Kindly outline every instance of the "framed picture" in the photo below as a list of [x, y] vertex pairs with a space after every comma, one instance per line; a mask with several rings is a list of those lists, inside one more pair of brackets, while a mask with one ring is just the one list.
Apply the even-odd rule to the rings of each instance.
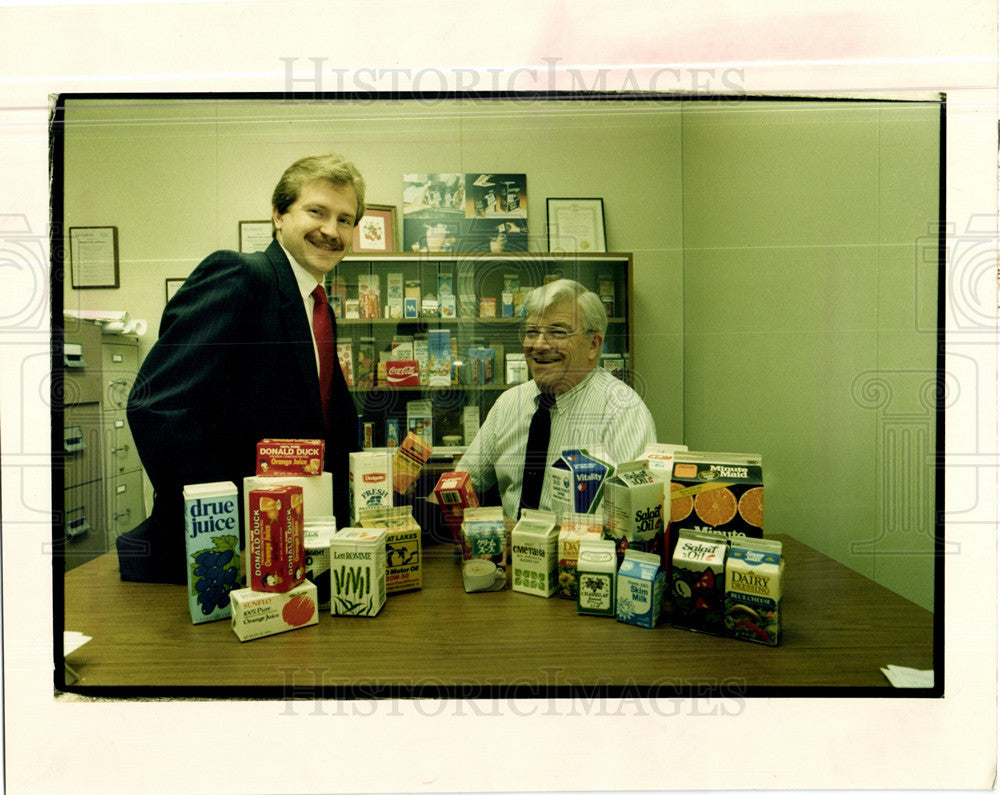
[[245, 253], [263, 251], [269, 246], [272, 240], [272, 220], [262, 221], [239, 221], [239, 251]]
[[166, 302], [170, 301], [174, 295], [180, 288], [183, 284], [185, 280], [184, 278], [167, 278], [165, 281], [165, 290]]
[[117, 236], [117, 227], [74, 227], [69, 229], [70, 253], [72, 284], [73, 289], [98, 288], [119, 288], [119, 270]]
[[368, 204], [361, 220], [354, 229], [353, 244], [352, 248], [354, 253], [369, 252], [379, 252], [392, 253], [397, 252], [396, 237], [396, 207], [391, 205]]
[[606, 243], [603, 207], [603, 198], [548, 198], [547, 203], [547, 224], [549, 252], [606, 252]]

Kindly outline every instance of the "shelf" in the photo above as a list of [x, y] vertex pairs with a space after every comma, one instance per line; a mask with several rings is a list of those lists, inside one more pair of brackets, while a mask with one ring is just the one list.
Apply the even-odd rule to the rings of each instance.
[[[336, 318], [337, 325], [353, 325], [394, 326], [402, 324], [410, 324], [423, 322], [441, 325], [459, 325], [463, 323], [475, 323], [487, 325], [508, 326], [520, 325], [524, 318], [505, 318], [475, 317], [445, 318], [429, 316], [393, 319], [377, 318]], [[608, 317], [608, 323], [626, 323], [628, 319], [621, 317]]]

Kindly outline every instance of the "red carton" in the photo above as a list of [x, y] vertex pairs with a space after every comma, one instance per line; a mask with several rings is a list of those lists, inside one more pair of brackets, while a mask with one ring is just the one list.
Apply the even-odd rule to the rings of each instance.
[[392, 388], [397, 387], [420, 386], [419, 373], [419, 368], [417, 360], [413, 359], [386, 360], [386, 382], [388, 387]]
[[305, 552], [302, 486], [286, 485], [251, 490], [249, 495], [247, 523], [248, 567], [248, 583], [252, 591], [283, 593], [302, 583], [305, 577]]
[[319, 476], [323, 469], [325, 441], [315, 439], [268, 439], [261, 439], [257, 445], [256, 476]]
[[442, 474], [434, 489], [434, 495], [444, 514], [445, 519], [453, 538], [456, 543], [461, 543], [461, 526], [465, 509], [479, 507], [478, 499], [468, 472], [464, 471], [455, 471]]

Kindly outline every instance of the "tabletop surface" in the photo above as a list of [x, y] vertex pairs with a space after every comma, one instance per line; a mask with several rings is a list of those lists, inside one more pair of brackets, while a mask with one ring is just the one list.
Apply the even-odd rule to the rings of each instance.
[[890, 664], [926, 670], [934, 666], [934, 615], [791, 537], [771, 536], [783, 542], [786, 563], [780, 646], [773, 647], [676, 629], [663, 619], [651, 630], [605, 618], [577, 614], [575, 602], [557, 597], [547, 599], [514, 591], [466, 594], [457, 557], [451, 545], [433, 544], [423, 549], [423, 588], [392, 595], [376, 617], [319, 616], [319, 624], [241, 643], [226, 620], [194, 625], [190, 620], [184, 586], [121, 582], [115, 553], [109, 553], [65, 573], [63, 629], [93, 638], [65, 659], [79, 678], [71, 688], [79, 692], [109, 688], [347, 688], [362, 693], [388, 687], [430, 694], [475, 696], [506, 687], [529, 695], [544, 688], [636, 687], [649, 692], [718, 688], [745, 693], [890, 687], [880, 668]]

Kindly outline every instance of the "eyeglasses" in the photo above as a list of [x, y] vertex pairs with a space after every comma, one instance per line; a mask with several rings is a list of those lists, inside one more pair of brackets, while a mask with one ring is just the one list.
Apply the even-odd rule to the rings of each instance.
[[564, 342], [571, 337], [595, 333], [590, 330], [581, 330], [571, 331], [563, 328], [555, 327], [542, 327], [529, 326], [518, 329], [518, 335], [522, 344], [536, 344], [541, 338], [545, 338], [551, 345], [557, 345]]

